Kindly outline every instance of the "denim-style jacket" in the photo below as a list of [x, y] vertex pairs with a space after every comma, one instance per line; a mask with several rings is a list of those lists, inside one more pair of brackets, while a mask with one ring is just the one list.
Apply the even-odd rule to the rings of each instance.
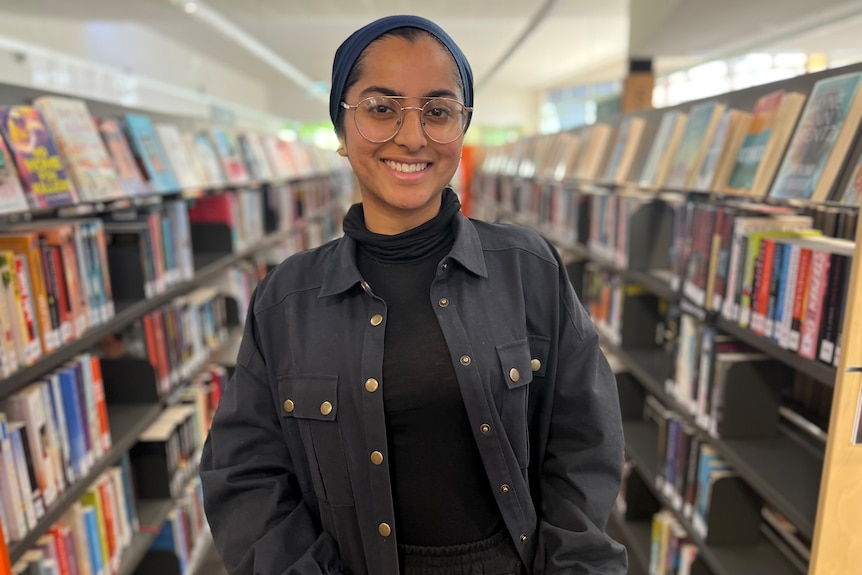
[[[235, 372], [213, 420], [200, 465], [206, 512], [217, 547], [231, 575], [398, 575], [398, 526], [395, 522], [387, 458], [382, 376], [387, 308], [360, 275], [356, 265], [356, 243], [345, 237], [288, 258], [260, 282], [250, 307]], [[626, 551], [603, 532], [622, 480], [623, 438], [615, 378], [601, 350], [595, 328], [577, 299], [557, 252], [535, 232], [524, 228], [470, 220], [457, 213], [453, 248], [439, 263], [429, 294], [448, 347], [479, 453], [507, 529], [529, 572], [536, 575], [567, 574], [623, 575], [626, 571]], [[384, 461], [371, 461], [371, 452], [382, 452]], [[440, 413], [440, 425], [446, 425], [446, 413]]]

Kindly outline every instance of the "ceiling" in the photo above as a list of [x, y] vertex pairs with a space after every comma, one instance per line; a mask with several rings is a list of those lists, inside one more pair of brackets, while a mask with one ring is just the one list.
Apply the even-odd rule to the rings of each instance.
[[[328, 83], [334, 49], [353, 31], [376, 17], [394, 13], [412, 13], [429, 17], [446, 29], [469, 57], [478, 84], [476, 123], [495, 124], [507, 110], [520, 107], [538, 110], [538, 94], [550, 88], [622, 78], [630, 48], [636, 56], [656, 56], [660, 70], [663, 56], [674, 65], [744, 49], [778, 46], [809, 50], [858, 51], [858, 15], [862, 13], [862, 0], [597, 0], [205, 0], [206, 4], [315, 82]], [[271, 112], [299, 120], [327, 120], [327, 106], [255, 56], [181, 9], [174, 0], [0, 0], [0, 16], [3, 12], [84, 21], [138, 23], [263, 82], [270, 91]], [[540, 12], [544, 17], [520, 43], [532, 20]], [[826, 26], [829, 33], [811, 33], [810, 29]], [[501, 60], [517, 43], [517, 49], [499, 66]]]

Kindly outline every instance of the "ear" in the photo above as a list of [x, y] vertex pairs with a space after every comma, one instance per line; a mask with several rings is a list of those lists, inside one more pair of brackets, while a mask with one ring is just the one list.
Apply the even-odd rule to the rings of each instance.
[[347, 157], [346, 143], [343, 139], [339, 138], [339, 147], [337, 148], [337, 152], [340, 156], [345, 157]]

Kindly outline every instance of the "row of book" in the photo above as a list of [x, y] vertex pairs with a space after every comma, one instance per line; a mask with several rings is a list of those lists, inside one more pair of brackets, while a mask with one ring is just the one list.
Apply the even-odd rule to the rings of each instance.
[[127, 549], [139, 528], [139, 523], [128, 459], [125, 455], [118, 464], [105, 471], [44, 535], [38, 538], [34, 547], [26, 551], [14, 565], [0, 563], [0, 575], [29, 575], [35, 573], [42, 575], [110, 575], [118, 572], [123, 551]]
[[[806, 358], [837, 366], [840, 356], [840, 342], [854, 241], [845, 238], [854, 236], [858, 215], [846, 209], [826, 208], [800, 211], [787, 206], [775, 206], [735, 200], [713, 202], [624, 194], [586, 194], [570, 191], [559, 195], [573, 197], [571, 203], [590, 216], [587, 220], [577, 219], [578, 229], [561, 238], [543, 222], [537, 222], [541, 229], [562, 245], [580, 244], [607, 268], [625, 269], [633, 267], [667, 279], [671, 288], [704, 312], [713, 312]], [[619, 284], [610, 273], [591, 286], [598, 291], [617, 294], [617, 298], [587, 297], [593, 302], [604, 302], [595, 318], [615, 323], [613, 311], [621, 309]], [[637, 253], [637, 261], [631, 261], [632, 253]]]
[[225, 297], [214, 287], [198, 289], [185, 296], [178, 297], [165, 306], [146, 314], [132, 323], [119, 334], [106, 338], [102, 350], [103, 356], [114, 358], [133, 357], [147, 360], [153, 367], [155, 371], [158, 396], [163, 399], [168, 397], [194, 375], [209, 358], [227, 339], [228, 327]]
[[[741, 377], [733, 374], [735, 367], [744, 364], [746, 368], [760, 365], [760, 372], [777, 376], [773, 358], [689, 314], [681, 313], [678, 319], [678, 332], [672, 343], [674, 363], [672, 376], [665, 382], [665, 391], [675, 399], [680, 408], [692, 417], [700, 428], [717, 438], [725, 436], [722, 416], [729, 379]], [[779, 398], [781, 402], [778, 413], [792, 425], [821, 442], [825, 440], [826, 426], [831, 408], [832, 391], [800, 372], [795, 372], [790, 381], [780, 382]]]
[[[123, 552], [140, 529], [137, 507], [137, 501], [170, 499], [176, 502], [163, 525], [145, 526], [158, 532], [149, 551], [171, 550], [182, 565], [188, 565], [192, 546], [206, 531], [199, 480], [197, 473], [201, 450], [228, 378], [226, 368], [210, 363], [194, 376], [173, 405], [166, 408], [140, 436], [137, 443], [91, 485], [85, 494], [66, 511], [61, 519], [39, 538], [34, 548], [25, 552], [14, 566], [4, 565], [2, 558], [8, 558], [8, 543], [21, 537], [10, 537], [0, 544], [0, 575], [8, 573], [31, 573], [27, 569], [42, 569], [37, 573], [55, 575], [110, 575], [118, 572]], [[20, 462], [7, 465], [4, 455], [0, 485], [4, 494], [2, 512], [4, 534], [16, 529], [12, 508], [6, 505], [9, 472], [27, 474], [28, 464]]]
[[150, 553], [166, 553], [176, 557], [177, 563], [176, 573], [192, 575], [204, 549], [202, 545], [210, 535], [209, 528], [203, 509], [203, 494], [200, 479], [195, 477], [190, 482], [182, 496], [178, 499], [177, 506], [169, 512], [167, 519], [150, 548]]
[[213, 236], [213, 232], [217, 235], [223, 234], [226, 227], [229, 232], [229, 242], [227, 246], [229, 252], [240, 252], [260, 242], [266, 233], [265, 216], [265, 193], [259, 189], [239, 189], [235, 192], [206, 196], [192, 201], [189, 207], [189, 215], [197, 243], [201, 249], [209, 251], [210, 242], [219, 243]]
[[[787, 518], [768, 503], [763, 503], [752, 494], [732, 466], [728, 464], [714, 448], [700, 439], [693, 429], [674, 412], [664, 406], [650, 395], [645, 403], [645, 417], [658, 425], [658, 465], [655, 488], [669, 506], [661, 511], [662, 520], [678, 524], [677, 515], [685, 520], [693, 531], [689, 534], [677, 524], [679, 543], [684, 543], [691, 534], [704, 541], [709, 537], [710, 508], [728, 504], [731, 500], [716, 499], [714, 495], [722, 482], [736, 484], [724, 489], [726, 495], [730, 489], [741, 489], [749, 494], [744, 499], [751, 505], [760, 506], [745, 512], [747, 517], [752, 510], [760, 516], [758, 531], [773, 534], [781, 538], [804, 564], [810, 559], [811, 542]], [[664, 532], [657, 532], [654, 521], [651, 562], [658, 567], [658, 573], [665, 573], [660, 566], [677, 569], [681, 560], [692, 561], [697, 557], [697, 551], [687, 550], [691, 557], [680, 557], [677, 543], [673, 543], [671, 553], [667, 545], [675, 535]], [[749, 531], [750, 525], [716, 525], [716, 528], [741, 532]], [[740, 535], [729, 535], [725, 532], [716, 538], [724, 540], [732, 540]], [[732, 505], [739, 505], [740, 499], [734, 497]], [[664, 541], [668, 534], [672, 538]], [[678, 573], [672, 569], [667, 573]]]
[[[281, 199], [274, 210], [266, 211], [267, 194], [260, 190], [241, 190], [190, 200], [170, 200], [160, 204], [111, 213], [101, 218], [44, 220], [5, 226], [0, 236], [0, 377], [7, 377], [18, 370], [35, 364], [41, 358], [113, 318], [116, 306], [125, 307], [133, 303], [154, 297], [194, 277], [198, 253], [221, 249], [215, 255], [226, 255], [250, 248], [262, 240], [267, 229], [266, 217], [287, 221], [286, 211], [297, 217], [302, 206], [297, 199], [297, 189], [290, 188], [272, 193]], [[316, 203], [330, 185], [307, 186], [307, 197]]]
[[655, 487], [677, 511], [690, 521], [699, 537], [706, 538], [708, 534], [708, 520], [712, 497], [712, 491], [719, 480], [738, 479], [738, 475], [712, 447], [700, 439], [693, 428], [654, 397], [649, 395], [645, 404], [645, 418], [656, 423], [659, 432], [657, 445], [658, 463]]
[[667, 509], [663, 509], [653, 515], [651, 523], [650, 560], [648, 567], [648, 575], [690, 575], [692, 567], [699, 554], [699, 550], [697, 546], [691, 539], [689, 534], [673, 513]]
[[[579, 291], [583, 305], [600, 334], [617, 346], [641, 345], [650, 341], [656, 341], [656, 335], [647, 333], [637, 337], [638, 341], [623, 337], [627, 309], [638, 317], [642, 317], [645, 310], [649, 316], [658, 317], [667, 308], [667, 304], [639, 285], [625, 280], [618, 274], [589, 263], [585, 268], [584, 285]], [[634, 326], [648, 330], [651, 326]]]
[[119, 118], [93, 118], [85, 101], [57, 96], [41, 96], [29, 105], [0, 106], [0, 213], [59, 208], [85, 202], [101, 202], [156, 193], [174, 193], [187, 189], [242, 186], [253, 181], [282, 180], [324, 173], [337, 168], [333, 155], [311, 146], [250, 132], [238, 132], [217, 126], [202, 130], [181, 129], [177, 122], [155, 121], [143, 114], [128, 113]]
[[0, 288], [3, 292], [0, 298], [0, 376], [6, 377], [20, 367], [32, 365], [42, 356], [79, 337], [90, 327], [104, 323], [114, 315], [114, 304], [107, 264], [107, 239], [102, 221], [92, 220], [34, 223], [6, 229], [0, 236]]
[[601, 122], [568, 132], [525, 139], [487, 151], [481, 166], [481, 172], [520, 178], [560, 181], [575, 179], [652, 189], [694, 190], [752, 197], [821, 202], [828, 200], [858, 206], [862, 189], [862, 163], [856, 162], [841, 188], [841, 170], [849, 160], [862, 115], [862, 73], [839, 73], [817, 81], [808, 94], [779, 89], [761, 96], [751, 109], [734, 107], [727, 96], [698, 102], [688, 108], [676, 107], [655, 114], [637, 113], [624, 115], [616, 125]]
[[0, 477], [0, 489], [5, 531], [11, 540], [19, 540], [35, 527], [40, 519], [63, 491], [89, 473], [95, 463], [110, 450], [112, 443], [100, 359], [89, 354], [83, 354], [74, 360], [8, 397], [2, 403], [3, 414], [0, 418], [0, 447], [3, 471]]

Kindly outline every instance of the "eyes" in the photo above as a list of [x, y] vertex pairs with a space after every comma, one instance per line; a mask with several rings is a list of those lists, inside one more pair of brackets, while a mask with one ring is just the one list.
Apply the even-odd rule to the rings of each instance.
[[464, 107], [457, 101], [439, 98], [435, 99], [427, 99], [421, 108], [413, 106], [402, 106], [400, 102], [392, 98], [382, 97], [372, 97], [361, 102], [359, 108], [362, 113], [379, 120], [398, 120], [405, 110], [421, 110], [424, 121], [449, 122], [459, 118], [464, 112]]

